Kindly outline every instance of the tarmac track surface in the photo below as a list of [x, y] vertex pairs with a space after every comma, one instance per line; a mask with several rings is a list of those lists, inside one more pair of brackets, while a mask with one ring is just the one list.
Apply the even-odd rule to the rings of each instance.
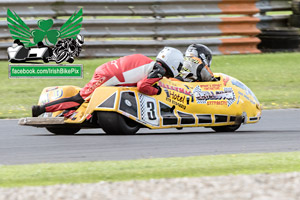
[[200, 128], [186, 128], [180, 131], [173, 129], [156, 130], [140, 129], [137, 135], [121, 136], [115, 136], [105, 135], [101, 129], [89, 129], [81, 130], [78, 134], [71, 136], [56, 136], [48, 132], [42, 128], [26, 127], [17, 125], [18, 120], [0, 120], [0, 165], [40, 163], [74, 162], [81, 161], [125, 160], [146, 158], [169, 157], [179, 157], [205, 155], [247, 153], [264, 152], [285, 152], [300, 151], [300, 109], [288, 109], [284, 110], [268, 110], [264, 111], [260, 122], [256, 124], [243, 125], [236, 133], [215, 133], [212, 129]]

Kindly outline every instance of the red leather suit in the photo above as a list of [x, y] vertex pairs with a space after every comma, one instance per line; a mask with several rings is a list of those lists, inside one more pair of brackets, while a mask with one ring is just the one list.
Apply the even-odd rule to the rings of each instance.
[[94, 74], [92, 80], [83, 87], [78, 94], [72, 97], [60, 99], [46, 104], [44, 106], [46, 112], [54, 112], [59, 110], [63, 110], [77, 106], [81, 104], [84, 100], [89, 98], [95, 89], [100, 86], [137, 86], [138, 90], [143, 93], [149, 95], [154, 95], [160, 93], [159, 88], [151, 86], [156, 82], [160, 80], [165, 75], [166, 71], [162, 66], [151, 59], [143, 55], [139, 54], [132, 54], [134, 55], [125, 56], [115, 60], [106, 63], [100, 66], [96, 69]]

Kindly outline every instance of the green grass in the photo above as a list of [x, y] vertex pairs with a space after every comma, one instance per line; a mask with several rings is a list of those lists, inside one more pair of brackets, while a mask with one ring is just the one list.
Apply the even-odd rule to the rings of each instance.
[[84, 79], [8, 79], [8, 62], [2, 61], [0, 63], [0, 106], [0, 118], [18, 118], [32, 115], [31, 114], [31, 106], [37, 103], [41, 92], [44, 87], [60, 85], [73, 85], [83, 87], [91, 78], [97, 66], [114, 59], [109, 58], [107, 59], [88, 59], [76, 61], [75, 63], [79, 63], [84, 65]]
[[216, 155], [180, 158], [170, 158], [146, 159], [127, 161], [113, 161], [91, 162], [52, 164], [15, 165], [5, 166], [0, 166], [0, 187], [12, 187], [34, 185], [47, 185], [67, 183], [89, 183], [101, 181], [143, 180], [164, 178], [187, 177], [215, 176], [226, 175], [248, 174], [267, 173], [276, 173], [300, 171], [300, 152], [293, 152], [289, 153], [277, 153], [255, 154]]
[[246, 84], [254, 93], [259, 100], [263, 105], [264, 109], [277, 108], [300, 108], [300, 53], [278, 53], [274, 54], [243, 55], [233, 56], [224, 56], [214, 57], [212, 65], [213, 72], [222, 72], [237, 78]]
[[[220, 56], [214, 56], [212, 66], [213, 72], [222, 72], [237, 78], [249, 86], [263, 105], [265, 109], [274, 108], [300, 108], [300, 82], [298, 77], [300, 77], [300, 53], [277, 53], [274, 54], [240, 55]], [[76, 63], [80, 63], [84, 65], [84, 79], [8, 79], [8, 61], [0, 61], [0, 118], [17, 118], [30, 116], [30, 110], [32, 105], [37, 103], [40, 93], [44, 87], [59, 85], [74, 85], [82, 87], [90, 80], [96, 67], [112, 59], [85, 59], [77, 60]]]

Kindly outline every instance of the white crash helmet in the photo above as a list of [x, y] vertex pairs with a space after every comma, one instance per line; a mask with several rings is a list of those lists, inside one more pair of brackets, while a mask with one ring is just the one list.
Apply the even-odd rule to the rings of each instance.
[[177, 49], [170, 47], [165, 47], [164, 49], [160, 51], [156, 58], [156, 61], [160, 62], [167, 71], [172, 77], [176, 77], [178, 75], [181, 68], [183, 64], [184, 58], [182, 53]]
[[79, 34], [78, 34], [76, 38], [76, 42], [78, 46], [82, 46], [84, 42], [84, 38], [83, 35]]

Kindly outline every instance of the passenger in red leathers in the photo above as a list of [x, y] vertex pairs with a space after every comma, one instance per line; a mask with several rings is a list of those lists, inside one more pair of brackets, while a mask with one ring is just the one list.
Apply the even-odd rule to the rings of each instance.
[[60, 99], [41, 106], [35, 104], [32, 108], [32, 116], [36, 117], [45, 112], [54, 112], [60, 110], [64, 110], [81, 105], [84, 101], [89, 99], [96, 88], [100, 86], [137, 86], [138, 90], [143, 93], [149, 95], [157, 95], [161, 93], [161, 89], [158, 85], [152, 85], [164, 77], [176, 77], [178, 74], [183, 63], [183, 54], [177, 49], [169, 47], [165, 47], [158, 55], [155, 61], [141, 54], [136, 54], [122, 57], [116, 60], [111, 61], [100, 66], [95, 71], [92, 80], [83, 87], [77, 95], [67, 98]]

